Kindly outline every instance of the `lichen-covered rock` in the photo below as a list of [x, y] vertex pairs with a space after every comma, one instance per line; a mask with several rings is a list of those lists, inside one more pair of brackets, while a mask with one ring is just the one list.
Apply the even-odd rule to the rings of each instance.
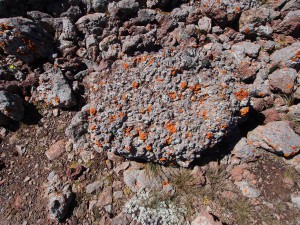
[[300, 68], [300, 42], [296, 42], [292, 44], [291, 45], [276, 51], [270, 56], [271, 62], [273, 66], [280, 67], [284, 66], [298, 69]]
[[49, 105], [49, 106], [61, 108], [70, 108], [76, 105], [77, 102], [73, 92], [68, 82], [62, 73], [61, 70], [57, 69], [51, 69], [41, 75], [39, 79], [40, 84], [37, 88], [33, 96], [33, 101], [42, 101]]
[[45, 58], [53, 51], [53, 40], [50, 34], [36, 23], [28, 19], [17, 17], [16, 18], [0, 19], [0, 47], [8, 54], [14, 55], [22, 60], [27, 63], [31, 63], [37, 60]]
[[0, 125], [7, 125], [10, 121], [10, 119], [16, 121], [22, 121], [22, 120], [24, 116], [24, 108], [22, 99], [17, 95], [15, 94], [10, 93], [6, 91], [0, 91]]
[[261, 48], [259, 44], [257, 44], [250, 42], [240, 42], [232, 46], [232, 50], [238, 55], [242, 57], [247, 56], [254, 58], [256, 58], [258, 56], [260, 49]]
[[108, 20], [108, 17], [103, 13], [95, 13], [93, 14], [89, 14], [82, 17], [76, 22], [76, 25], [79, 31], [85, 34], [96, 34], [100, 31], [97, 30], [103, 30], [103, 28]]
[[255, 147], [259, 147], [274, 153], [282, 155], [286, 157], [292, 156], [296, 154], [300, 151], [300, 136], [296, 134], [290, 126], [288, 122], [284, 121], [278, 121], [272, 122], [264, 126], [260, 126], [248, 134], [248, 143], [254, 145]]
[[118, 2], [113, 2], [108, 5], [108, 11], [111, 16], [118, 18], [123, 19], [123, 20], [128, 18], [131, 16], [136, 15], [140, 8], [139, 2], [138, 2], [134, 0], [122, 0]]
[[275, 27], [275, 31], [279, 33], [282, 33], [286, 35], [290, 35], [297, 38], [300, 36], [300, 10], [296, 10], [298, 11], [291, 11], [287, 14], [283, 20], [279, 25]]
[[129, 158], [145, 159], [162, 163], [174, 162], [186, 167], [192, 161], [197, 158], [205, 151], [212, 148], [248, 114], [249, 110], [247, 106], [249, 93], [242, 85], [238, 87], [234, 85], [234, 79], [229, 73], [227, 77], [217, 72], [213, 73], [209, 67], [210, 63], [201, 49], [188, 48], [184, 50], [164, 51], [149, 55], [145, 54], [139, 56], [117, 61], [113, 65], [112, 75], [108, 77], [98, 74], [90, 84], [91, 114], [91, 126], [95, 127], [90, 132], [96, 149], [102, 149], [123, 155]]
[[222, 26], [225, 26], [231, 23], [236, 22], [239, 17], [240, 13], [244, 11], [252, 8], [256, 8], [260, 6], [263, 2], [260, 0], [251, 1], [243, 0], [239, 1], [229, 0], [205, 0], [201, 1], [201, 9], [202, 13], [214, 20], [219, 24]]
[[46, 196], [48, 202], [47, 206], [48, 208], [49, 216], [51, 219], [60, 221], [63, 220], [70, 211], [70, 206], [71, 204], [74, 200], [74, 193], [72, 193], [71, 187], [68, 183], [63, 183], [59, 178], [57, 174], [56, 175], [54, 171], [49, 174], [47, 179], [48, 179], [47, 183], [44, 184], [45, 190], [45, 198]]
[[270, 89], [275, 92], [279, 92], [285, 94], [290, 94], [293, 92], [296, 81], [298, 75], [296, 70], [291, 68], [283, 68], [285, 69], [281, 69], [277, 70], [271, 74], [269, 75], [269, 79]]

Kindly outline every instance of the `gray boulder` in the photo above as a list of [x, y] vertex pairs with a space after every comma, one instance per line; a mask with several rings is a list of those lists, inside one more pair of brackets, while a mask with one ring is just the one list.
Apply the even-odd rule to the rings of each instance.
[[0, 47], [8, 54], [13, 55], [27, 63], [31, 63], [37, 60], [45, 58], [51, 53], [53, 52], [53, 39], [51, 35], [44, 29], [36, 23], [31, 20], [18, 17], [13, 18], [5, 19], [0, 19]]
[[21, 122], [24, 116], [24, 108], [22, 99], [17, 95], [15, 94], [10, 93], [6, 91], [0, 91], [0, 125], [6, 125], [9, 123], [10, 119], [16, 121]]
[[68, 82], [59, 69], [52, 69], [40, 75], [39, 82], [40, 84], [35, 92], [33, 96], [33, 100], [36, 101], [43, 101], [50, 106], [54, 107], [63, 108], [70, 108], [76, 105], [77, 104], [76, 99], [70, 86]]
[[277, 121], [275, 122], [271, 122], [264, 126], [260, 126], [248, 134], [248, 143], [256, 147], [259, 147], [268, 151], [272, 152], [276, 154], [282, 155], [285, 157], [289, 157], [296, 154], [300, 151], [300, 145], [299, 147], [300, 140], [300, 136], [296, 134], [290, 126], [288, 122], [284, 121]]

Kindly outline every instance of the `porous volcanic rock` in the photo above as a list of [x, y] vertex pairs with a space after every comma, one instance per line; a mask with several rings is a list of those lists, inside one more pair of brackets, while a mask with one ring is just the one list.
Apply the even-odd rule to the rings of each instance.
[[201, 48], [187, 48], [170, 51], [166, 49], [154, 54], [146, 54], [136, 57], [129, 57], [125, 60], [118, 60], [112, 66], [113, 70], [110, 77], [96, 73], [94, 79], [90, 79], [91, 98], [90, 109], [90, 124], [93, 128], [90, 132], [95, 148], [102, 149], [123, 155], [129, 158], [141, 159], [163, 163], [176, 162], [185, 167], [205, 151], [212, 148], [221, 141], [228, 132], [235, 128], [240, 120], [246, 117], [249, 111], [248, 102], [248, 93], [246, 87], [242, 85], [234, 85], [239, 79], [229, 72], [226, 76], [209, 68], [210, 62], [205, 56], [205, 50]]
[[43, 28], [36, 23], [31, 20], [24, 18], [19, 17], [10, 18], [0, 19], [0, 47], [8, 54], [14, 55], [18, 58], [22, 60], [27, 63], [31, 63], [37, 60], [45, 58], [53, 51], [53, 39], [51, 35]]

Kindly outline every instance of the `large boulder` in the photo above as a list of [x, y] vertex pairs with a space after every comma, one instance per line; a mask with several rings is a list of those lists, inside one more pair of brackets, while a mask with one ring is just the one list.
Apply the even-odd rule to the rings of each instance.
[[22, 99], [17, 95], [15, 94], [10, 93], [6, 91], [0, 91], [0, 126], [5, 125], [7, 125], [11, 120], [18, 121], [22, 121], [22, 120], [24, 116], [24, 108]]
[[27, 63], [31, 63], [37, 60], [45, 58], [53, 51], [53, 39], [51, 35], [44, 29], [36, 23], [31, 20], [18, 17], [14, 17], [16, 18], [0, 19], [0, 47], [8, 54], [13, 55]]
[[178, 163], [183, 166], [187, 166], [204, 152], [216, 146], [230, 131], [236, 127], [240, 120], [246, 118], [249, 111], [247, 106], [249, 93], [243, 85], [239, 86], [235, 85], [235, 77], [231, 74], [225, 76], [217, 72], [213, 72], [209, 67], [210, 63], [201, 49], [195, 49], [191, 47], [183, 50], [175, 50], [171, 53], [162, 51], [150, 55], [144, 54], [137, 57], [128, 57], [127, 61], [118, 60], [112, 66], [112, 72], [109, 77], [97, 73], [88, 86], [91, 91], [90, 97], [91, 133], [92, 141], [96, 150], [104, 150], [113, 152], [129, 158], [141, 159], [163, 163]]
[[277, 121], [275, 122], [271, 122], [264, 126], [260, 126], [248, 134], [248, 143], [256, 147], [258, 147], [277, 154], [285, 156], [283, 157], [288, 157], [292, 156], [296, 154], [300, 151], [300, 136], [296, 134], [290, 126], [290, 124], [286, 121]]

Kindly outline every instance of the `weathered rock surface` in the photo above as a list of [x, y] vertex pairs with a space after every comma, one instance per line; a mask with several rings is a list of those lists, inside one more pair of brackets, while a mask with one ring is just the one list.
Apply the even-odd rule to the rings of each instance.
[[272, 91], [282, 93], [287, 95], [292, 93], [294, 89], [296, 81], [298, 75], [296, 70], [291, 68], [284, 68], [286, 69], [281, 69], [277, 70], [271, 74], [269, 76], [270, 88]]
[[300, 136], [295, 133], [290, 126], [288, 122], [284, 121], [277, 121], [275, 122], [271, 122], [264, 126], [260, 126], [248, 134], [248, 142], [256, 147], [259, 147], [274, 153], [276, 154], [280, 154], [286, 157], [292, 156], [296, 154], [300, 151], [300, 145], [299, 147], [300, 140]]
[[[242, 87], [234, 87], [233, 81], [216, 72], [212, 75], [212, 71], [209, 67], [209, 60], [204, 56], [205, 50], [188, 48], [184, 50], [177, 50], [172, 53], [163, 51], [150, 55], [145, 54], [138, 57], [131, 57], [127, 60], [116, 61], [113, 66], [112, 78], [97, 76], [98, 81], [101, 85], [92, 85], [91, 102], [90, 107], [93, 112], [91, 124], [97, 126], [91, 131], [92, 142], [96, 143], [95, 147], [120, 154], [130, 158], [144, 159], [163, 163], [176, 162], [186, 166], [192, 161], [200, 156], [204, 151], [212, 148], [223, 139], [224, 135], [238, 124], [239, 120], [246, 117], [249, 111], [247, 106], [249, 93]], [[223, 89], [221, 85], [227, 85], [228, 89]]]
[[70, 108], [76, 105], [77, 102], [73, 92], [68, 82], [62, 73], [62, 71], [58, 69], [50, 69], [50, 70], [42, 74], [39, 79], [40, 83], [40, 84], [37, 89], [33, 96], [33, 101], [43, 101], [50, 106], [54, 107], [63, 108]]
[[59, 158], [65, 151], [65, 144], [64, 140], [60, 140], [58, 141], [49, 148], [45, 153], [47, 157], [49, 160], [53, 160]]
[[14, 55], [22, 60], [27, 63], [31, 63], [37, 60], [46, 58], [49, 54], [53, 52], [53, 39], [49, 33], [44, 29], [36, 23], [28, 19], [23, 18], [19, 17], [14, 17], [16, 18], [0, 19], [0, 47], [8, 54]]
[[12, 120], [20, 122], [23, 119], [24, 115], [24, 108], [22, 99], [17, 95], [15, 94], [10, 93], [6, 91], [0, 91], [0, 125], [6, 125]]

